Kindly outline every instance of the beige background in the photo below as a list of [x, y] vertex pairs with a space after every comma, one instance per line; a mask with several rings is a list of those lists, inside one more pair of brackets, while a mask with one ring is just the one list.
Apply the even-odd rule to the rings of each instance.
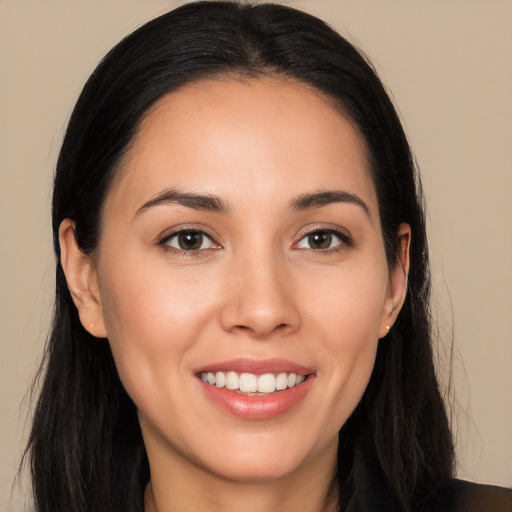
[[[457, 437], [461, 477], [512, 486], [512, 34], [512, 0], [292, 0], [288, 2], [321, 16], [362, 47], [373, 59], [380, 75], [393, 93], [421, 168], [428, 200], [435, 283], [434, 303], [443, 342], [450, 343], [453, 326], [455, 342], [453, 379], [456, 393]], [[15, 492], [9, 505], [11, 486], [26, 433], [27, 402], [20, 405], [28, 389], [44, 344], [51, 306], [53, 266], [49, 214], [52, 172], [67, 118], [84, 81], [105, 52], [127, 32], [179, 2], [150, 0], [0, 0], [0, 378], [0, 511], [22, 511], [26, 491]], [[447, 368], [447, 349], [440, 351], [440, 368]]]

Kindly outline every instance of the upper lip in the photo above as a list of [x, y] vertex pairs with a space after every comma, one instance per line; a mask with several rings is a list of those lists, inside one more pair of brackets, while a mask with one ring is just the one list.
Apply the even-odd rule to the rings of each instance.
[[271, 359], [263, 359], [259, 360], [247, 358], [240, 358], [229, 360], [216, 362], [208, 364], [196, 369], [195, 372], [197, 374], [209, 372], [221, 372], [234, 371], [238, 373], [251, 373], [257, 375], [272, 373], [294, 373], [298, 375], [306, 375], [314, 373], [312, 369], [289, 360], [277, 358]]

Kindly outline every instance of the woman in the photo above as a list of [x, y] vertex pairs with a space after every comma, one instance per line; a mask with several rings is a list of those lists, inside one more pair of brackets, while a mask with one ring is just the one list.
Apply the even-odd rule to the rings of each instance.
[[73, 112], [58, 162], [53, 201], [54, 244], [57, 256], [57, 298], [43, 384], [29, 443], [37, 511], [43, 511], [292, 510], [467, 510], [479, 500], [506, 511], [511, 493], [453, 481], [453, 443], [434, 371], [430, 336], [428, 260], [420, 182], [396, 112], [372, 68], [351, 45], [316, 18], [282, 6], [209, 2], [185, 5], [145, 25], [115, 47], [92, 74]]

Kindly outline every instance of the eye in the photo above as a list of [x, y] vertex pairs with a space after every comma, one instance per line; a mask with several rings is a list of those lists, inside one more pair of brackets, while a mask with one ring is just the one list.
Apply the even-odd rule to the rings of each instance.
[[300, 249], [307, 249], [319, 251], [323, 251], [331, 249], [335, 249], [343, 245], [349, 245], [349, 240], [346, 235], [332, 230], [316, 230], [305, 235], [299, 242], [296, 247]]
[[195, 252], [219, 247], [213, 242], [212, 238], [202, 231], [187, 229], [178, 231], [168, 236], [162, 240], [161, 245], [169, 247], [178, 250], [188, 252]]

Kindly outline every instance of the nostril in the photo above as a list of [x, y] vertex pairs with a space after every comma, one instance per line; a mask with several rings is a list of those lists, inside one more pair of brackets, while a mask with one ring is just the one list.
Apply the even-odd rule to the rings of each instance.
[[234, 325], [231, 329], [232, 332], [237, 331], [247, 331], [251, 330], [248, 326], [242, 325]]
[[249, 333], [257, 338], [263, 338], [271, 334], [277, 332], [282, 333], [291, 327], [288, 323], [281, 323], [273, 327], [265, 326], [257, 326], [253, 327], [246, 325], [241, 324], [233, 326], [230, 330], [230, 332], [235, 333], [235, 332], [244, 333], [244, 332]]
[[238, 300], [233, 300], [223, 306], [220, 317], [221, 326], [226, 332], [244, 334], [260, 339], [265, 338], [273, 333], [283, 335], [298, 328], [300, 321], [299, 314], [293, 303], [282, 297], [278, 298], [268, 294], [255, 294], [247, 293]]

